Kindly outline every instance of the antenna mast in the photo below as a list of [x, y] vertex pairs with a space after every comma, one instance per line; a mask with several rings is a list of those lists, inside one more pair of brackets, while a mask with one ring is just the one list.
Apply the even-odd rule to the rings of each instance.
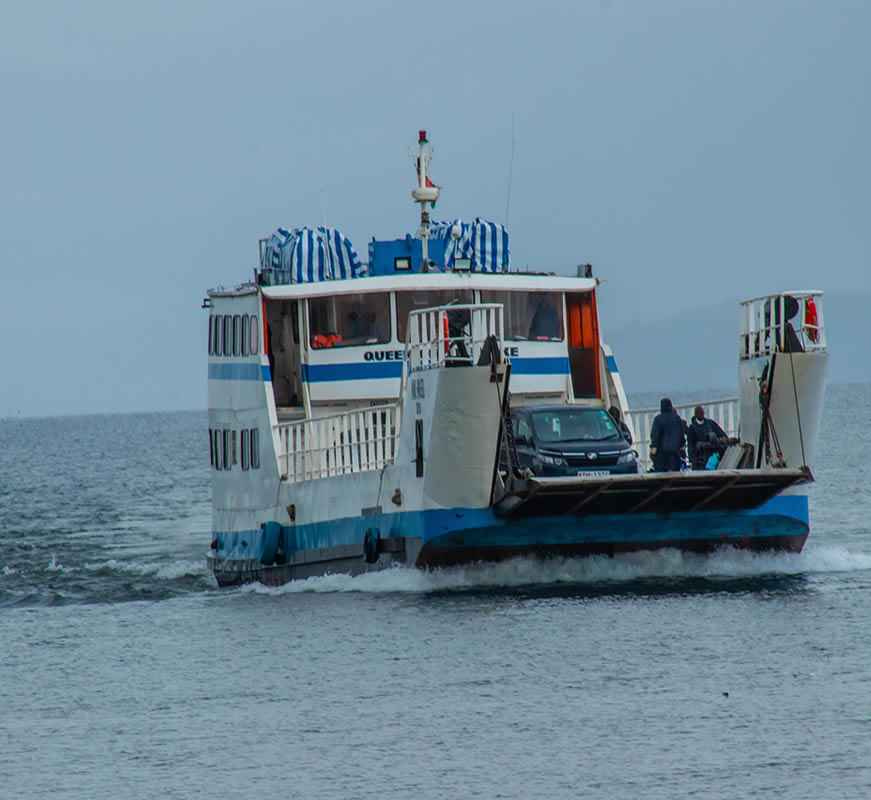
[[431, 151], [426, 155], [424, 146], [428, 144], [425, 130], [419, 130], [419, 154], [417, 158], [417, 165], [418, 183], [411, 193], [415, 202], [420, 203], [420, 213], [421, 219], [420, 234], [422, 245], [422, 269], [425, 273], [429, 269], [428, 248], [428, 240], [430, 220], [429, 213], [426, 208], [426, 204], [430, 203], [433, 209], [440, 193], [438, 189], [427, 176], [426, 169], [432, 157]]

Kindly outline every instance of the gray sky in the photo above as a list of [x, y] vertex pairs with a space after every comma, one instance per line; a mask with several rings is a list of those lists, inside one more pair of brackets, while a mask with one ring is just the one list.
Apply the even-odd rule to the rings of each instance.
[[413, 173], [407, 154], [419, 128], [427, 128], [436, 151], [431, 176], [443, 189], [435, 216], [505, 220], [513, 122], [515, 146], [508, 222], [513, 264], [567, 272], [587, 260], [606, 281], [599, 295], [604, 329], [671, 316], [700, 304], [791, 288], [871, 290], [868, 262], [871, 239], [871, 47], [871, 3], [756, 0], [752, 2], [438, 2], [157, 2], [5, 0], [0, 17], [0, 266], [0, 414], [34, 415], [205, 407], [207, 315], [198, 307], [207, 288], [250, 279], [260, 238], [283, 226], [331, 224], [349, 236], [364, 259], [369, 238], [394, 238], [414, 230]]

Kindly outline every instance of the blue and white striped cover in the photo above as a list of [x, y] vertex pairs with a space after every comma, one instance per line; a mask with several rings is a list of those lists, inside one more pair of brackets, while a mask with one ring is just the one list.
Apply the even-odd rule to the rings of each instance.
[[317, 229], [299, 228], [290, 231], [280, 227], [268, 239], [263, 249], [261, 269], [276, 271], [286, 281], [293, 283], [314, 282], [352, 278], [366, 277], [367, 270], [360, 260], [350, 241], [336, 229], [319, 227]]
[[[510, 266], [510, 256], [508, 232], [503, 225], [476, 218], [474, 222], [469, 223], [458, 219], [450, 222], [433, 222], [430, 227], [430, 238], [435, 239], [445, 239], [444, 267], [453, 267], [456, 258], [469, 258], [471, 271], [490, 272], [506, 272]], [[450, 235], [455, 224], [460, 226], [461, 234], [457, 240]]]

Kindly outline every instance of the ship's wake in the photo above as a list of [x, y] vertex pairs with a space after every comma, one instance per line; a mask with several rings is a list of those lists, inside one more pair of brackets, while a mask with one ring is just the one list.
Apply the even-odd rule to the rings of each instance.
[[752, 590], [754, 579], [767, 586], [771, 578], [811, 578], [816, 574], [849, 573], [871, 569], [871, 554], [851, 551], [839, 546], [808, 546], [801, 554], [761, 553], [727, 548], [710, 555], [699, 555], [671, 549], [627, 554], [614, 557], [558, 558], [549, 559], [517, 558], [497, 563], [477, 564], [427, 571], [400, 567], [356, 576], [333, 574], [294, 581], [279, 587], [268, 587], [258, 584], [246, 585], [240, 591], [269, 594], [358, 592], [371, 593], [415, 593], [511, 590], [547, 585], [555, 587], [571, 585], [620, 592], [641, 581], [650, 589], [655, 585], [675, 591], [686, 590], [688, 582], [706, 590], [729, 589], [730, 582]]

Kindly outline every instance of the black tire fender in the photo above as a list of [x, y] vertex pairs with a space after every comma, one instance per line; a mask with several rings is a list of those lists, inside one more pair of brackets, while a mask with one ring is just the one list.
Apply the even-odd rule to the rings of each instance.
[[379, 557], [380, 531], [377, 527], [375, 528], [369, 528], [366, 530], [363, 542], [363, 558], [366, 563], [373, 564], [377, 562]]

